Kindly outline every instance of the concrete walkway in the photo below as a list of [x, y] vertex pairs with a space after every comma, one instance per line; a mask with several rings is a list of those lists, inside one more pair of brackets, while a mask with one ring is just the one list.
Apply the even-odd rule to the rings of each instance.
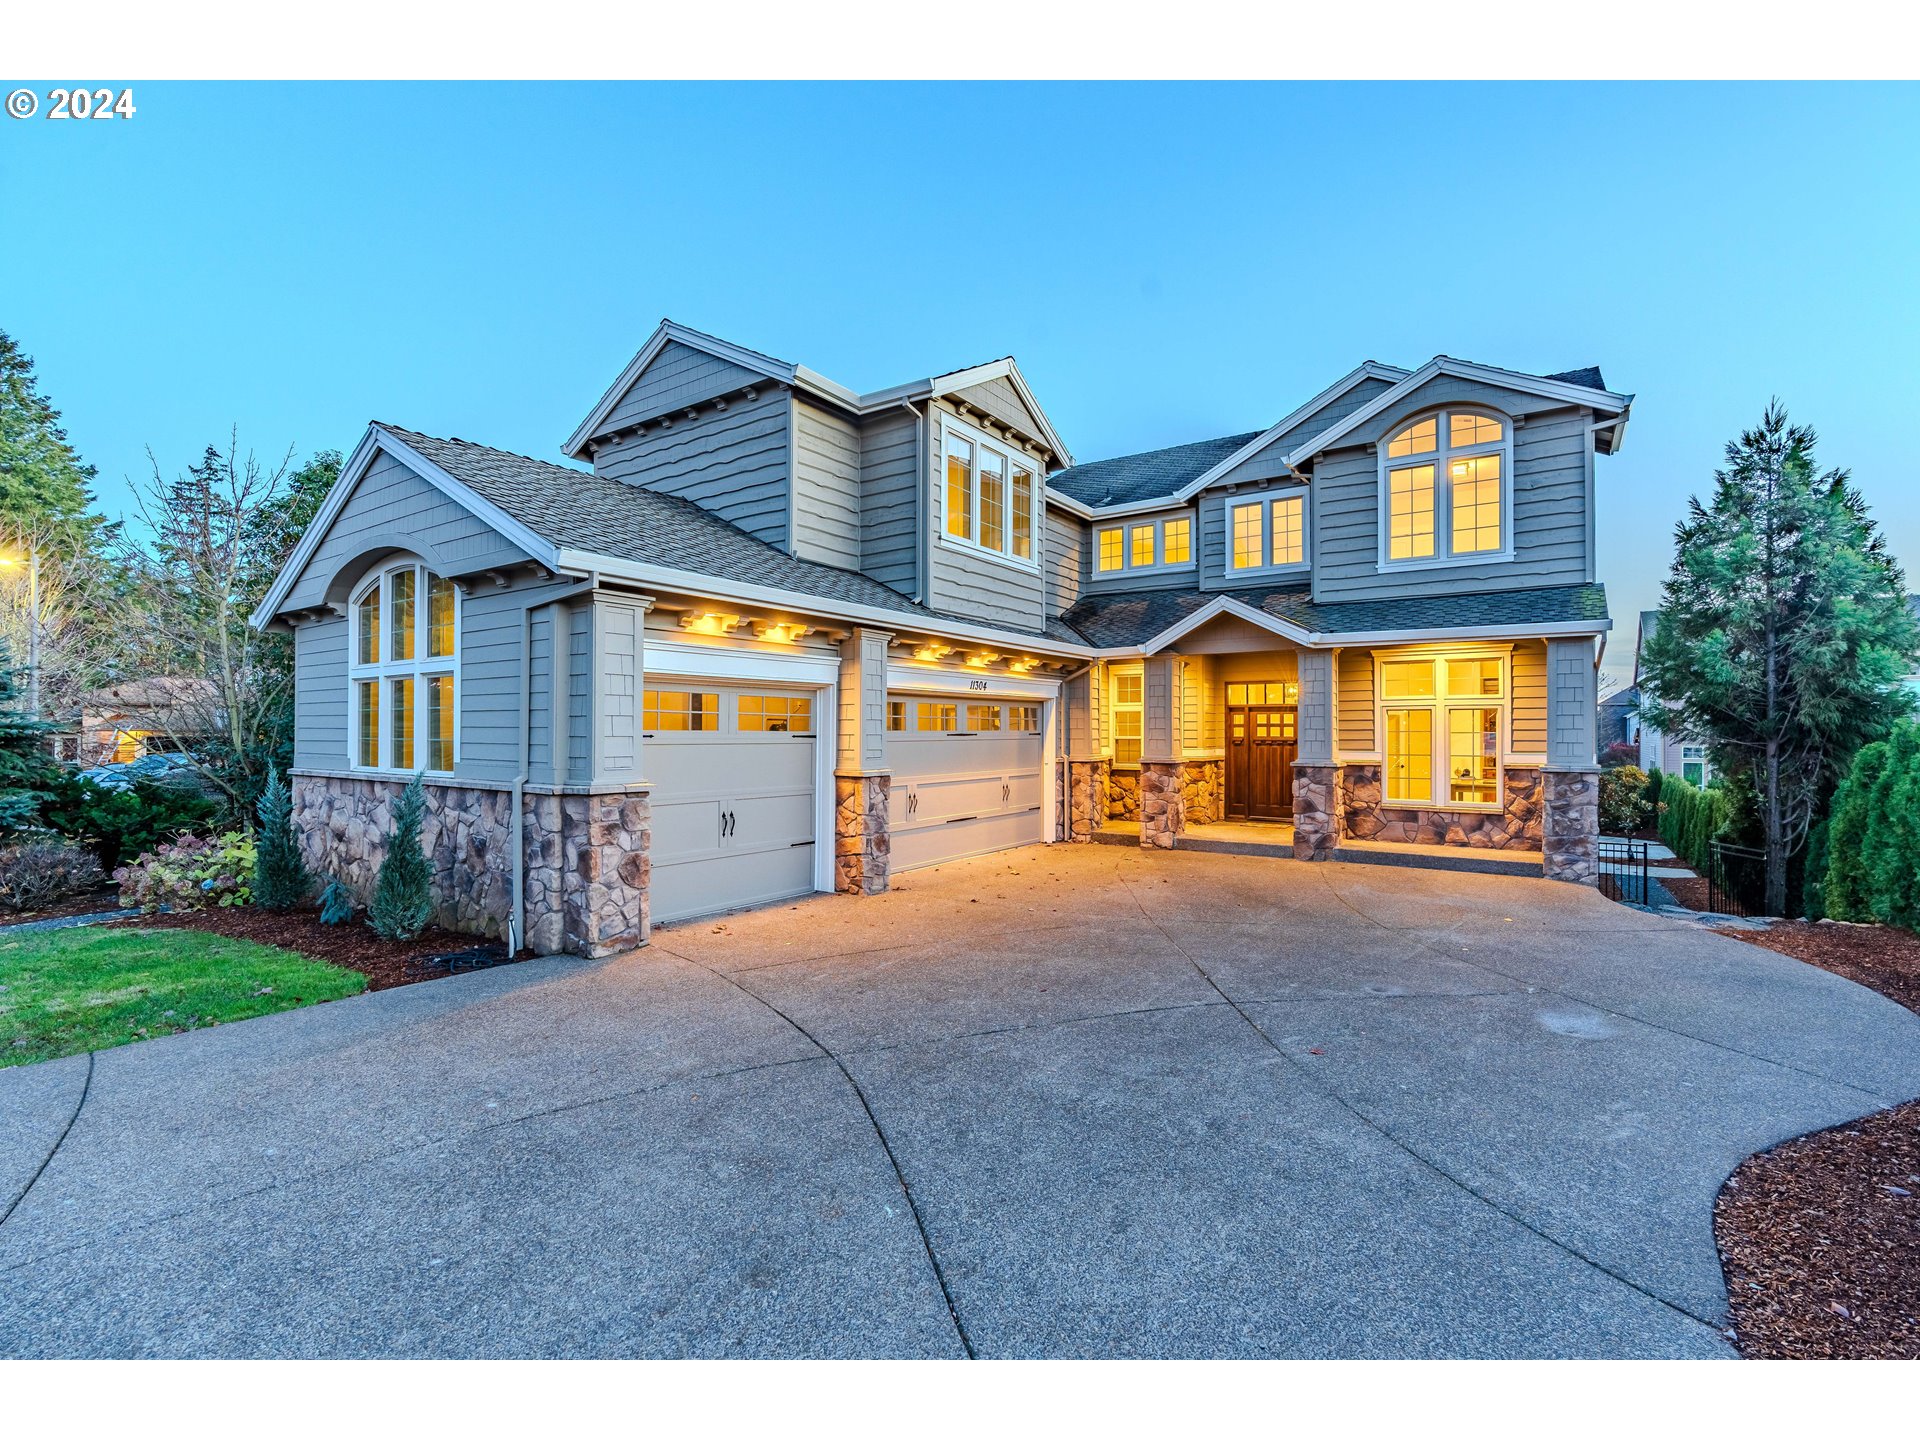
[[539, 960], [0, 1074], [0, 1354], [17, 1355], [1711, 1356], [1728, 1354], [1710, 1208], [1725, 1174], [1750, 1151], [1920, 1093], [1920, 1019], [1869, 992], [1780, 956], [1541, 880], [1109, 848], [1053, 846], [916, 873], [875, 901], [834, 898], [662, 931], [651, 949], [610, 963]]

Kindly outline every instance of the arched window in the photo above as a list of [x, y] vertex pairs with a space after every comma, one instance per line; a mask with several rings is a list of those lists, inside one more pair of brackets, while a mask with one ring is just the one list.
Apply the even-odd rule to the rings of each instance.
[[1412, 420], [1381, 446], [1381, 562], [1384, 566], [1431, 564], [1460, 560], [1506, 558], [1511, 552], [1511, 495], [1512, 424], [1504, 415], [1475, 408], [1450, 407]]
[[414, 562], [391, 566], [370, 577], [354, 595], [350, 608], [349, 665], [349, 729], [353, 766], [359, 769], [450, 774], [454, 770], [458, 744], [458, 655], [461, 609], [455, 585]]

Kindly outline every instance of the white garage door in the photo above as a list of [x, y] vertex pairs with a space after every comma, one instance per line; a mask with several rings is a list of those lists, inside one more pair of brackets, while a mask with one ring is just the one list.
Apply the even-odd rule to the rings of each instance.
[[896, 693], [889, 697], [888, 755], [891, 772], [891, 869], [902, 871], [1043, 840], [1043, 749], [1040, 703], [966, 699]]
[[815, 869], [815, 734], [817, 696], [811, 691], [720, 685], [711, 681], [657, 682], [643, 690], [644, 767], [652, 780], [651, 919], [660, 923], [778, 900], [813, 891]]

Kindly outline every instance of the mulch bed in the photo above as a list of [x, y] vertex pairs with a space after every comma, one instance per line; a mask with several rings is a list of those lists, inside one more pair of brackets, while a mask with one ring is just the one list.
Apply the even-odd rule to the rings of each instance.
[[50, 904], [33, 909], [17, 911], [0, 908], [0, 926], [114, 911], [122, 908], [117, 888], [110, 886], [97, 890], [68, 896]]
[[[1920, 1099], [1839, 1127], [1791, 1140], [1742, 1162], [1717, 1199], [1715, 1219], [1737, 1346], [1747, 1358], [1863, 1358], [1920, 1359]], [[1779, 921], [1764, 931], [1720, 932], [1845, 976], [1920, 1012], [1920, 937], [1889, 927]]]
[[[320, 923], [317, 909], [307, 908], [280, 913], [246, 906], [146, 915], [113, 924], [143, 928], [183, 928], [207, 931], [284, 949], [318, 960], [359, 971], [368, 977], [368, 990], [381, 990], [510, 962], [503, 945], [431, 926], [408, 943], [381, 940], [360, 917], [336, 927]], [[530, 952], [522, 951], [518, 959], [531, 958]]]
[[[1672, 895], [1676, 903], [1687, 909], [1704, 912], [1709, 911], [1709, 888], [1706, 878], [1695, 875], [1686, 877], [1663, 877], [1657, 882]], [[1677, 865], [1678, 862], [1661, 862], [1670, 865]]]

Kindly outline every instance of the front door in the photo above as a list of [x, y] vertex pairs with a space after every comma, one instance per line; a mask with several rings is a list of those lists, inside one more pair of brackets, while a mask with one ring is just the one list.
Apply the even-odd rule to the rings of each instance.
[[1226, 765], [1227, 815], [1229, 819], [1280, 820], [1292, 818], [1292, 767], [1297, 754], [1297, 709], [1292, 706], [1259, 705], [1228, 708]]

